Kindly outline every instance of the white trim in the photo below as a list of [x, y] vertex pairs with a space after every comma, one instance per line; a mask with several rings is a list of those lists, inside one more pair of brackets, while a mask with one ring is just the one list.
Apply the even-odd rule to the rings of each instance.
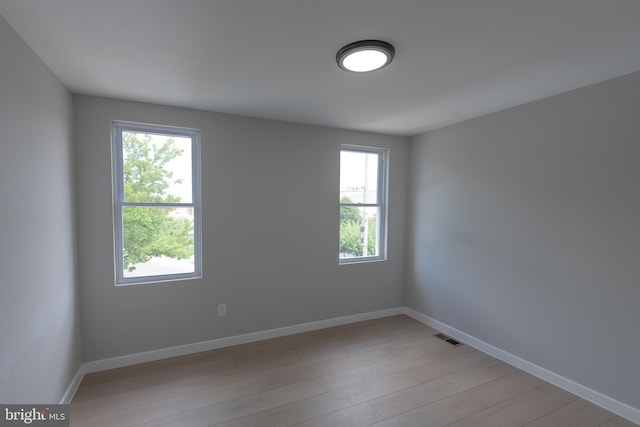
[[358, 264], [364, 262], [374, 262], [387, 260], [388, 196], [388, 165], [389, 149], [374, 147], [368, 147], [349, 145], [340, 145], [340, 157], [344, 151], [355, 153], [373, 154], [378, 155], [376, 203], [345, 203], [339, 202], [339, 207], [377, 208], [377, 233], [378, 255], [372, 256], [358, 256], [351, 258], [341, 258], [338, 251], [338, 265]]
[[640, 409], [635, 408], [589, 388], [539, 366], [492, 345], [439, 321], [405, 306], [404, 313], [418, 321], [425, 324], [483, 352], [559, 387], [631, 421], [640, 424]]
[[[196, 279], [202, 278], [202, 239], [201, 178], [200, 163], [201, 151], [200, 130], [159, 125], [149, 125], [127, 122], [111, 121], [112, 153], [112, 191], [113, 213], [115, 268], [115, 286], [122, 286], [183, 280]], [[194, 224], [193, 234], [194, 238], [194, 272], [125, 277], [123, 239], [123, 209], [128, 208], [139, 208], [141, 207], [169, 207], [173, 208], [186, 207], [193, 208]], [[124, 132], [133, 132], [171, 136], [179, 136], [191, 139], [191, 196], [191, 202], [131, 202], [125, 201], [123, 172], [124, 168], [124, 147], [123, 136]]]
[[188, 344], [161, 349], [87, 362], [82, 365], [83, 373], [91, 373], [126, 366], [173, 357], [243, 344], [326, 328], [352, 323], [397, 315], [404, 314], [404, 307], [394, 308], [323, 320], [251, 333]]
[[78, 369], [74, 377], [69, 385], [66, 390], [59, 403], [62, 404], [70, 404], [83, 378], [85, 373], [84, 368], [84, 363]]
[[90, 373], [183, 355], [265, 340], [305, 332], [396, 315], [405, 314], [418, 321], [442, 332], [481, 351], [570, 392], [633, 422], [640, 424], [640, 410], [618, 401], [503, 350], [408, 307], [398, 307], [388, 309], [334, 318], [234, 336], [160, 349], [128, 355], [88, 362], [81, 365], [59, 403], [65, 404], [71, 401], [84, 375]]

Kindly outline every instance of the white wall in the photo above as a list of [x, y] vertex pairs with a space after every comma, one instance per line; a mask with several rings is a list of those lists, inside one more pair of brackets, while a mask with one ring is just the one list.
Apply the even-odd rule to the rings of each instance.
[[[89, 361], [324, 319], [399, 306], [402, 302], [404, 263], [408, 142], [406, 138], [377, 135], [100, 98], [75, 96], [75, 106], [79, 252], [79, 275], [82, 287], [83, 343], [85, 361]], [[202, 144], [203, 230], [203, 280], [114, 287], [111, 191], [110, 120], [124, 120], [201, 129]], [[341, 143], [390, 148], [389, 258], [386, 262], [339, 266], [337, 257], [339, 203], [339, 147]], [[220, 303], [228, 304], [228, 317], [218, 319], [215, 307]]]
[[58, 403], [80, 364], [81, 353], [78, 316], [79, 312], [75, 273], [75, 249], [72, 162], [72, 110], [71, 95], [0, 16], [0, 303], [0, 403]]
[[412, 308], [486, 342], [628, 405], [640, 409], [640, 332], [640, 124], [640, 77], [638, 73], [415, 137], [411, 145], [412, 166], [408, 279], [406, 301]]

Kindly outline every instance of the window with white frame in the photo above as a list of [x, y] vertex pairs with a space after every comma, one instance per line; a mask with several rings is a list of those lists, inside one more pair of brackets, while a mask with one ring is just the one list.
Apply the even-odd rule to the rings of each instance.
[[387, 151], [383, 149], [349, 146], [342, 146], [340, 154], [340, 210], [339, 263], [343, 264], [357, 262], [385, 260], [386, 256], [386, 167]]
[[185, 279], [201, 277], [201, 216], [200, 193], [200, 139], [199, 130], [120, 122], [112, 122], [113, 197], [116, 285], [134, 284]]

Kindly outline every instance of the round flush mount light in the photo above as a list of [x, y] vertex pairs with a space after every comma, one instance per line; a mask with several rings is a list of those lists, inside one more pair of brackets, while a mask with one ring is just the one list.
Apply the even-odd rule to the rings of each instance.
[[336, 56], [337, 63], [340, 68], [347, 71], [358, 72], [367, 72], [376, 70], [387, 66], [392, 60], [396, 51], [393, 46], [386, 42], [378, 40], [363, 40], [346, 45], [339, 50]]

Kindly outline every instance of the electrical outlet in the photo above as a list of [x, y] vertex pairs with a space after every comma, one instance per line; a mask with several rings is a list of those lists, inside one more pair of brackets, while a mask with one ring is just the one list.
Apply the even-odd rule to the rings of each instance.
[[226, 304], [219, 304], [218, 307], [218, 317], [223, 317], [227, 315], [227, 309]]

